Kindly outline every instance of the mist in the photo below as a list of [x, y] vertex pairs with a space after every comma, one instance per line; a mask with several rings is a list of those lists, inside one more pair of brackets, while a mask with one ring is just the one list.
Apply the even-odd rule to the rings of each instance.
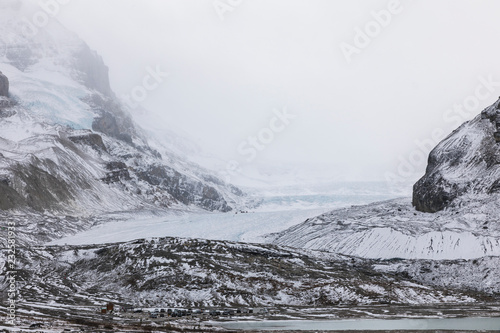
[[137, 122], [158, 131], [173, 129], [194, 141], [203, 152], [192, 159], [219, 170], [228, 169], [250, 175], [288, 173], [297, 182], [333, 180], [387, 180], [393, 175], [405, 180], [414, 180], [423, 174], [429, 150], [463, 122], [474, 117], [499, 96], [500, 74], [498, 68], [500, 31], [496, 26], [500, 3], [493, 1], [402, 1], [254, 0], [250, 1], [120, 0], [73, 0], [62, 7], [57, 17], [65, 26], [74, 31], [102, 56], [109, 67], [112, 87], [117, 95], [128, 100]]

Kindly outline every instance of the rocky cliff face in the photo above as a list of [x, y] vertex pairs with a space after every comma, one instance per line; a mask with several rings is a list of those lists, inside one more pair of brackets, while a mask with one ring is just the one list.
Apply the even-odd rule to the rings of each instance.
[[89, 48], [84, 42], [76, 52], [74, 67], [78, 70], [79, 75], [78, 79], [87, 87], [97, 91], [106, 96], [113, 96], [114, 94], [112, 91], [108, 74], [109, 70], [105, 64], [101, 56], [100, 56], [94, 51]]
[[431, 213], [439, 211], [449, 207], [464, 204], [466, 200], [485, 198], [500, 191], [500, 101], [497, 101], [472, 120], [464, 124], [435, 147], [430, 154], [425, 175], [413, 187], [413, 204], [417, 210]]

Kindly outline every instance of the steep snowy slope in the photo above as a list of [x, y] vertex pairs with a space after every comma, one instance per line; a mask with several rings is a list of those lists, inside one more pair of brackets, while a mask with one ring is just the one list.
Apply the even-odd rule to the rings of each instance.
[[185, 161], [177, 154], [170, 155], [159, 140], [147, 137], [131, 118], [126, 108], [114, 95], [109, 85], [108, 70], [102, 59], [74, 34], [68, 31], [53, 18], [44, 26], [31, 31], [29, 20], [40, 8], [37, 4], [27, 1], [0, 0], [0, 69], [9, 83], [8, 97], [0, 97], [0, 173], [0, 210], [28, 209], [40, 212], [62, 212], [74, 215], [87, 215], [105, 212], [145, 208], [166, 208], [174, 206], [225, 212], [244, 205], [247, 200], [243, 192], [215, 177], [197, 165]]

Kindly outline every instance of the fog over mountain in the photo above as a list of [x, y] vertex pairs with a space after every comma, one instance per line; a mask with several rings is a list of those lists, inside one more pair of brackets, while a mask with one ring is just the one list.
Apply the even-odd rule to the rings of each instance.
[[[236, 161], [243, 172], [252, 177], [288, 172], [291, 179], [301, 182], [317, 179], [353, 180], [386, 179], [387, 172], [415, 180], [424, 173], [427, 154], [445, 135], [495, 101], [499, 91], [500, 74], [496, 67], [498, 57], [496, 17], [500, 4], [494, 1], [356, 1], [340, 2], [324, 0], [282, 2], [265, 0], [233, 1], [229, 7], [212, 0], [188, 1], [74, 0], [60, 8], [57, 18], [87, 41], [92, 48], [99, 50], [110, 69], [110, 80], [119, 96], [130, 94], [153, 69], [169, 74], [138, 103], [150, 110], [147, 115], [137, 110], [135, 115], [141, 123], [152, 123], [157, 130], [170, 126], [184, 133], [207, 154], [213, 154], [218, 159], [203, 157], [204, 162], [223, 172], [236, 169], [229, 161]], [[270, 126], [275, 110], [285, 109], [296, 117], [282, 131], [262, 134], [263, 139], [254, 160], [237, 149]]]

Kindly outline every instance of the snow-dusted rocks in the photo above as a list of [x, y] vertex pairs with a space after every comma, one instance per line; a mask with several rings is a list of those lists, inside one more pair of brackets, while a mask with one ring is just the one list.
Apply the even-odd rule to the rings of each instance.
[[[288, 306], [317, 306], [375, 304], [426, 304], [446, 302], [470, 302], [485, 296], [479, 291], [471, 298], [467, 292], [449, 290], [442, 286], [431, 288], [408, 280], [408, 274], [395, 274], [386, 266], [374, 269], [373, 265], [382, 263], [343, 257], [323, 253], [275, 246], [192, 239], [166, 238], [156, 238], [117, 244], [78, 246], [38, 247], [23, 251], [18, 257], [19, 276], [24, 278], [19, 283], [23, 302], [58, 302], [66, 304], [81, 304], [87, 300], [110, 299], [139, 307]], [[389, 269], [387, 273], [381, 272], [383, 268]]]
[[[137, 136], [129, 136], [129, 140], [122, 140], [89, 130], [77, 130], [61, 125], [51, 125], [40, 123], [31, 117], [30, 110], [19, 106], [15, 106], [16, 113], [0, 119], [0, 210], [29, 208], [40, 212], [49, 211], [57, 211], [75, 214], [91, 214], [134, 209], [150, 209], [193, 206], [211, 211], [228, 211], [245, 200], [244, 194], [214, 177], [210, 177], [204, 170], [194, 165], [187, 164], [183, 172], [176, 171], [169, 160], [165, 161], [159, 152], [149, 147], [146, 141]], [[176, 160], [174, 165], [184, 163], [180, 160]]]

